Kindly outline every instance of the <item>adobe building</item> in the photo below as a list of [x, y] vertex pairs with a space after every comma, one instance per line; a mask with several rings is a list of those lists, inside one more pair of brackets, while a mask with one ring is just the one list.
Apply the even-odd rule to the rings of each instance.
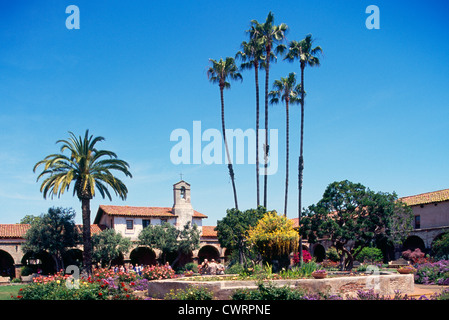
[[[157, 225], [167, 222], [180, 229], [188, 222], [196, 224], [201, 231], [200, 248], [184, 258], [182, 264], [192, 261], [198, 263], [205, 259], [219, 259], [226, 260], [229, 253], [225, 248], [220, 247], [214, 226], [204, 226], [203, 221], [207, 216], [195, 210], [192, 205], [191, 190], [191, 185], [182, 180], [173, 185], [173, 205], [169, 207], [141, 207], [100, 205], [91, 228], [91, 233], [95, 234], [107, 228], [112, 228], [126, 237], [130, 238], [134, 244], [131, 249], [116, 260], [113, 264], [135, 263], [142, 264], [156, 264], [160, 258], [160, 252], [138, 244], [138, 235], [143, 228], [149, 225]], [[433, 242], [449, 230], [449, 189], [400, 198], [404, 202], [412, 208], [414, 218], [413, 223], [413, 230], [405, 241], [402, 246], [396, 248], [388, 258], [392, 260], [398, 258], [402, 250], [419, 248], [426, 253], [431, 253]], [[33, 255], [22, 251], [24, 236], [30, 226], [26, 224], [0, 224], [0, 281], [20, 276], [20, 268], [25, 265], [42, 268], [43, 273], [52, 273], [56, 271], [51, 257], [45, 253]], [[324, 240], [314, 244], [303, 242], [303, 248], [309, 251], [318, 261], [322, 261], [330, 245], [329, 241]], [[65, 265], [82, 261], [82, 245], [75, 248], [70, 249], [64, 260]], [[298, 227], [298, 219], [292, 219], [295, 226]]]
[[445, 233], [449, 232], [449, 189], [442, 190], [431, 192], [400, 198], [405, 203], [412, 208], [414, 218], [412, 223], [414, 229], [403, 244], [403, 250], [411, 249], [412, 251], [417, 248], [426, 253], [431, 253], [433, 243]]
[[182, 265], [188, 262], [202, 262], [205, 258], [210, 259], [225, 259], [227, 255], [226, 251], [219, 245], [216, 232], [213, 226], [203, 226], [202, 220], [208, 217], [207, 216], [193, 209], [191, 201], [191, 187], [189, 183], [182, 180], [173, 185], [173, 207], [144, 207], [122, 206], [100, 205], [97, 214], [95, 218], [94, 223], [105, 227], [114, 229], [125, 237], [130, 238], [136, 245], [132, 250], [119, 259], [116, 263], [124, 263], [129, 262], [135, 264], [154, 264], [159, 260], [161, 252], [137, 245], [139, 233], [146, 227], [150, 225], [160, 225], [164, 223], [169, 223], [181, 231], [187, 223], [195, 224], [199, 227], [200, 233], [200, 249], [194, 250], [190, 256], [183, 257]]
[[[138, 264], [155, 264], [160, 261], [160, 252], [138, 244], [138, 236], [144, 227], [151, 225], [159, 225], [166, 222], [170, 223], [178, 229], [182, 229], [186, 223], [196, 224], [200, 231], [200, 248], [194, 251], [189, 255], [184, 257], [180, 263], [194, 262], [199, 263], [206, 259], [226, 259], [228, 254], [225, 249], [220, 247], [214, 226], [203, 226], [203, 221], [207, 216], [193, 209], [191, 201], [191, 185], [182, 180], [173, 185], [173, 207], [144, 207], [122, 206], [100, 205], [91, 228], [91, 233], [95, 234], [110, 227], [129, 239], [133, 242], [132, 248], [117, 259], [112, 264], [123, 264], [127, 263]], [[30, 225], [26, 224], [0, 224], [0, 277], [7, 278], [19, 277], [21, 267], [26, 265], [41, 269], [43, 274], [56, 272], [53, 261], [49, 254], [44, 253], [33, 255], [22, 251], [22, 245], [25, 241], [24, 236]], [[64, 265], [82, 262], [82, 244], [67, 251], [67, 255], [64, 259]], [[82, 227], [77, 224], [78, 229]]]

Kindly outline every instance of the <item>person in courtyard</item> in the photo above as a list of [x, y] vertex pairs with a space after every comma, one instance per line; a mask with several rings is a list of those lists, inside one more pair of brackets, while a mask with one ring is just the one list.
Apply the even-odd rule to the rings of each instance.
[[212, 275], [216, 275], [217, 273], [217, 266], [218, 266], [214, 259], [212, 259], [209, 265], [209, 267], [208, 274]]
[[201, 274], [207, 274], [208, 272], [209, 265], [208, 260], [209, 259], [204, 259], [203, 263], [201, 265]]
[[222, 261], [218, 260], [217, 269], [217, 275], [223, 275], [224, 273], [224, 269], [225, 271], [224, 265], [220, 262]]

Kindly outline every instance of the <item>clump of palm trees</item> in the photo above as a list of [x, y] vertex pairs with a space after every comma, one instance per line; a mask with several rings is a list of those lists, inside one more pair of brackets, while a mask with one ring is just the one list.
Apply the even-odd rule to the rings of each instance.
[[[304, 71], [307, 66], [313, 67], [321, 65], [319, 58], [323, 51], [321, 47], [313, 45], [314, 40], [311, 34], [299, 41], [294, 40], [286, 43], [286, 34], [289, 29], [285, 23], [275, 25], [273, 12], [269, 13], [264, 23], [256, 20], [251, 20], [248, 32], [249, 40], [241, 42], [240, 49], [234, 58], [230, 57], [217, 61], [210, 58], [211, 65], [207, 73], [210, 81], [219, 84], [221, 96], [222, 126], [223, 135], [228, 161], [228, 167], [234, 195], [235, 208], [238, 209], [237, 195], [235, 183], [235, 175], [229, 155], [225, 134], [225, 120], [223, 90], [230, 88], [230, 84], [225, 81], [229, 78], [233, 80], [242, 80], [242, 76], [239, 71], [254, 69], [256, 110], [256, 196], [256, 204], [267, 208], [267, 192], [269, 144], [268, 137], [269, 103], [276, 104], [281, 101], [285, 103], [286, 117], [286, 171], [285, 186], [284, 215], [287, 216], [288, 192], [289, 157], [289, 106], [293, 104], [299, 104], [301, 108], [300, 131], [300, 152], [298, 160], [298, 217], [301, 217], [302, 204], [301, 200], [303, 179], [304, 162], [303, 151], [304, 123], [305, 90], [304, 81]], [[260, 104], [259, 89], [259, 70], [265, 70], [264, 117], [265, 140], [263, 146], [264, 162], [263, 203], [260, 196], [259, 138]], [[277, 55], [282, 55], [284, 60], [291, 62], [299, 61], [300, 80], [297, 84], [296, 73], [292, 72], [286, 77], [274, 81], [272, 90], [269, 89], [270, 64], [277, 62]], [[236, 64], [235, 59], [241, 60], [240, 69]]]

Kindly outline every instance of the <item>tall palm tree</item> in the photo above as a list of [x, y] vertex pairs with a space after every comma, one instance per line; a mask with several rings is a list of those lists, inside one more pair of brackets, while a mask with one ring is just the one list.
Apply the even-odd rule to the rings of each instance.
[[281, 100], [285, 102], [286, 110], [286, 169], [285, 188], [284, 211], [284, 216], [287, 216], [288, 191], [289, 161], [289, 104], [295, 104], [300, 103], [300, 93], [301, 91], [300, 84], [296, 85], [296, 74], [293, 72], [288, 75], [288, 78], [282, 78], [282, 76], [280, 80], [275, 80], [273, 86], [274, 90], [269, 93], [270, 99], [270, 104], [277, 104]]
[[[260, 23], [256, 20], [251, 20], [251, 27], [248, 31], [251, 38], [256, 40], [261, 45], [263, 45], [265, 52], [265, 66], [264, 64], [265, 72], [265, 130], [264, 163], [264, 207], [267, 208], [267, 173], [269, 149], [268, 138], [268, 96], [270, 61], [272, 59], [273, 45], [280, 42], [285, 39], [285, 34], [288, 28], [286, 24], [282, 22], [279, 26], [274, 25], [274, 15], [270, 11], [264, 23]], [[276, 53], [281, 53], [285, 50], [285, 45], [278, 45], [275, 49]]]
[[236, 57], [242, 60], [240, 67], [241, 70], [249, 70], [254, 68], [255, 77], [256, 99], [256, 176], [257, 208], [260, 204], [260, 192], [259, 169], [259, 102], [259, 69], [263, 63], [264, 59], [265, 59], [263, 46], [254, 39], [250, 39], [250, 42], [243, 41], [241, 45], [242, 50], [237, 52]]
[[[89, 132], [87, 129], [83, 139], [80, 135], [78, 138], [71, 132], [68, 140], [59, 140], [55, 143], [61, 143], [60, 154], [51, 154], [35, 164], [33, 172], [42, 164], [44, 168], [37, 178], [37, 181], [44, 176], [46, 177], [41, 184], [40, 190], [46, 199], [48, 195], [60, 197], [74, 182], [73, 195], [77, 195], [82, 205], [83, 237], [83, 254], [84, 270], [91, 275], [92, 257], [92, 246], [91, 242], [90, 219], [90, 201], [95, 195], [96, 189], [104, 199], [106, 195], [111, 201], [112, 199], [108, 186], [123, 200], [125, 200], [128, 192], [127, 188], [123, 182], [112, 174], [110, 170], [117, 170], [132, 178], [132, 176], [128, 169], [129, 167], [128, 163], [122, 160], [117, 159], [117, 155], [114, 152], [105, 150], [99, 150], [95, 147], [96, 143], [104, 140], [102, 136], [97, 137], [89, 136]], [[66, 149], [69, 153], [69, 156], [62, 154]]]
[[[304, 71], [306, 66], [314, 67], [320, 65], [320, 61], [318, 57], [323, 52], [320, 46], [313, 48], [313, 43], [314, 41], [311, 34], [308, 34], [302, 41], [291, 41], [289, 45], [289, 50], [284, 59], [292, 62], [298, 59], [300, 63], [301, 79], [301, 109], [300, 144], [300, 154], [298, 164], [298, 225], [301, 221], [302, 203], [302, 196], [303, 174], [304, 165], [303, 150], [304, 122], [304, 104], [305, 102], [304, 97], [305, 93], [304, 80]], [[302, 248], [299, 251], [301, 264], [302, 262]]]
[[223, 137], [225, 146], [226, 154], [228, 161], [228, 169], [232, 184], [234, 196], [235, 207], [238, 211], [237, 191], [236, 193], [234, 172], [226, 138], [225, 125], [224, 102], [224, 89], [230, 89], [230, 83], [226, 81], [228, 78], [232, 80], [242, 80], [242, 75], [238, 72], [238, 68], [233, 57], [227, 57], [224, 61], [221, 57], [219, 61], [209, 59], [212, 65], [207, 71], [207, 75], [210, 82], [219, 85], [220, 92], [221, 106], [222, 132]]

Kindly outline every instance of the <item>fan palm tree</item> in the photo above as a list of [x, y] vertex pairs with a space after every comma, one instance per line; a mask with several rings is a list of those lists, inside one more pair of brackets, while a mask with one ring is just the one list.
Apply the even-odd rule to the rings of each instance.
[[[123, 200], [125, 200], [128, 192], [127, 188], [123, 182], [112, 174], [110, 170], [117, 170], [132, 178], [132, 176], [128, 169], [129, 167], [128, 163], [122, 160], [117, 159], [117, 155], [114, 152], [105, 150], [99, 150], [94, 146], [105, 139], [101, 136], [97, 137], [89, 136], [89, 132], [87, 129], [83, 139], [80, 135], [78, 138], [71, 132], [68, 140], [59, 140], [55, 143], [61, 143], [60, 154], [51, 154], [35, 164], [33, 172], [42, 164], [44, 168], [37, 178], [37, 182], [41, 178], [46, 177], [43, 181], [40, 188], [44, 198], [56, 196], [60, 197], [65, 191], [67, 191], [72, 183], [74, 184], [73, 195], [76, 194], [82, 205], [83, 237], [83, 254], [84, 270], [89, 274], [91, 273], [92, 257], [91, 230], [90, 232], [90, 201], [95, 195], [96, 189], [104, 199], [106, 195], [111, 201], [112, 199], [108, 186]], [[62, 154], [65, 151], [69, 151], [69, 156]]]
[[259, 169], [259, 102], [259, 70], [265, 58], [264, 54], [264, 50], [263, 46], [254, 39], [250, 39], [250, 42], [243, 41], [241, 45], [242, 50], [237, 52], [236, 57], [242, 60], [240, 67], [241, 70], [249, 70], [254, 68], [255, 77], [256, 99], [256, 190], [257, 208], [260, 204], [260, 192]]
[[279, 80], [275, 80], [273, 86], [274, 90], [269, 93], [270, 99], [270, 104], [278, 104], [280, 100], [285, 101], [286, 111], [286, 170], [285, 187], [284, 210], [284, 216], [287, 216], [288, 191], [289, 161], [289, 104], [295, 104], [300, 103], [300, 94], [301, 90], [300, 85], [296, 85], [296, 74], [293, 72], [288, 75], [288, 78], [282, 78]]
[[234, 172], [226, 138], [225, 125], [224, 102], [224, 89], [230, 89], [230, 84], [227, 80], [228, 78], [232, 80], [242, 80], [242, 75], [238, 72], [238, 68], [233, 57], [228, 57], [224, 60], [222, 58], [218, 61], [209, 58], [212, 65], [208, 68], [207, 73], [208, 78], [211, 83], [218, 84], [220, 89], [221, 109], [222, 131], [225, 146], [226, 154], [228, 161], [228, 168], [233, 190], [234, 197], [235, 207], [238, 211], [237, 191], [236, 193]]
[[[314, 67], [320, 65], [320, 61], [318, 57], [323, 52], [320, 46], [313, 48], [313, 43], [314, 41], [311, 34], [308, 34], [302, 41], [291, 41], [289, 44], [289, 50], [284, 59], [292, 62], [298, 59], [300, 63], [301, 79], [301, 114], [300, 137], [300, 154], [298, 164], [298, 223], [300, 225], [302, 208], [302, 196], [303, 174], [304, 165], [303, 150], [304, 122], [304, 104], [305, 102], [304, 97], [305, 93], [304, 80], [304, 71], [306, 66]], [[302, 247], [299, 251], [300, 257], [300, 263], [302, 263]]]
[[299, 191], [298, 204], [298, 213], [300, 218], [302, 207], [301, 199], [303, 176], [304, 161], [303, 158], [303, 147], [304, 125], [304, 93], [305, 95], [304, 86], [304, 71], [306, 66], [316, 67], [320, 65], [320, 61], [318, 55], [322, 53], [322, 48], [319, 46], [312, 48], [314, 41], [311, 34], [308, 34], [302, 41], [291, 41], [289, 44], [289, 49], [285, 59], [291, 62], [298, 59], [300, 63], [301, 79], [301, 109], [300, 144], [300, 152], [298, 170], [299, 168], [298, 177], [298, 187]]
[[252, 40], [254, 38], [256, 42], [264, 47], [266, 57], [264, 66], [265, 70], [265, 135], [264, 158], [264, 165], [265, 169], [264, 174], [264, 207], [267, 208], [267, 167], [269, 150], [268, 137], [268, 104], [270, 60], [272, 60], [272, 52], [281, 53], [285, 50], [285, 46], [281, 44], [277, 45], [273, 51], [273, 45], [280, 42], [285, 39], [285, 34], [288, 28], [286, 24], [282, 22], [279, 26], [274, 25], [274, 15], [270, 11], [264, 23], [260, 23], [256, 20], [251, 20], [251, 27], [248, 31]]

